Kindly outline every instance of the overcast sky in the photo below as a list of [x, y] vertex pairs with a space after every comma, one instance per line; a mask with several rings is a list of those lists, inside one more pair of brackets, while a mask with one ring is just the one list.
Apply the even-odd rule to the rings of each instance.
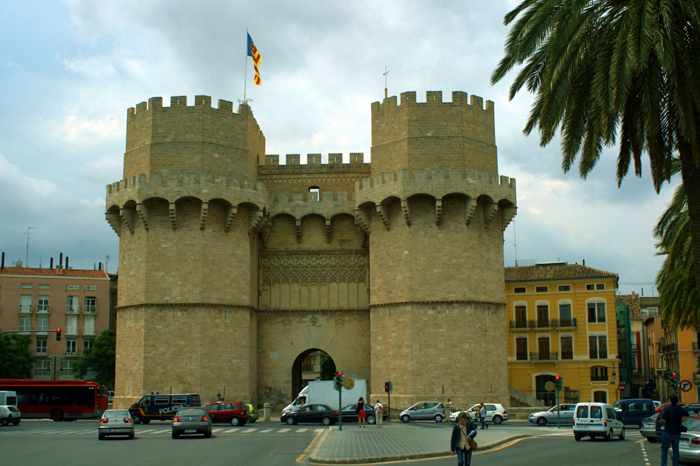
[[420, 103], [428, 90], [442, 91], [447, 102], [456, 89], [494, 101], [500, 174], [517, 179], [518, 216], [504, 233], [504, 264], [511, 267], [517, 260], [576, 262], [619, 274], [622, 291], [656, 295], [653, 282], [662, 260], [656, 256], [652, 228], [670, 200], [675, 184], [665, 185], [658, 196], [652, 186], [647, 157], [642, 179], [629, 175], [618, 190], [615, 179], [616, 148], [609, 148], [587, 180], [580, 179], [576, 170], [563, 174], [558, 141], [540, 149], [536, 133], [526, 138], [522, 132], [533, 97], [526, 93], [509, 102], [507, 96], [514, 72], [496, 86], [490, 86], [490, 74], [502, 57], [507, 30], [502, 18], [518, 2], [505, 0], [438, 1], [356, 1], [352, 2], [203, 0], [193, 1], [165, 0], [5, 0], [0, 3], [0, 249], [7, 253], [6, 264], [25, 259], [28, 226], [30, 230], [28, 261], [31, 267], [46, 266], [63, 251], [73, 268], [90, 268], [109, 257], [108, 272], [118, 270], [118, 238], [104, 218], [106, 185], [122, 179], [126, 109], [153, 96], [162, 96], [167, 106], [171, 96], [186, 95], [191, 106], [197, 94], [235, 102], [243, 96], [247, 28], [262, 57], [260, 87], [252, 85], [253, 69], [249, 61], [247, 94], [255, 116], [266, 137], [268, 154], [316, 154], [364, 152], [369, 159], [371, 142], [370, 103], [384, 99], [384, 67], [388, 67], [389, 96], [415, 90]]

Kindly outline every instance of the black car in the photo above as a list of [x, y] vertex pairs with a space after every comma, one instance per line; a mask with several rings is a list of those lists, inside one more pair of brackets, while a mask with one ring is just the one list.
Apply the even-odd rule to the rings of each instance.
[[336, 423], [339, 419], [338, 412], [333, 410], [326, 405], [316, 404], [302, 406], [297, 412], [288, 412], [281, 415], [281, 421], [290, 425], [293, 425], [299, 423], [321, 423], [325, 425], [330, 425]]
[[[358, 417], [356, 411], [357, 404], [350, 404], [342, 407], [342, 418], [343, 422], [358, 422]], [[374, 412], [374, 407], [366, 403], [365, 406], [366, 423], [372, 425], [376, 423]], [[386, 408], [383, 408], [382, 420], [385, 421], [387, 420], [387, 413]]]

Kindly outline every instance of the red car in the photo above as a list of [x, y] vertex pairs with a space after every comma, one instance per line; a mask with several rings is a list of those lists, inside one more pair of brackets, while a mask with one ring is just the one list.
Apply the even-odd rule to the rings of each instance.
[[213, 423], [229, 423], [233, 426], [242, 426], [249, 421], [249, 414], [246, 408], [242, 403], [233, 401], [216, 401], [205, 406], [205, 409], [209, 414]]

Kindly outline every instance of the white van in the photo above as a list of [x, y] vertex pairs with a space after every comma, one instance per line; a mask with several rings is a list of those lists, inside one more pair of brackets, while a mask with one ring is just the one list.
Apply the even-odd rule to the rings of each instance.
[[18, 403], [17, 399], [17, 395], [15, 391], [0, 391], [0, 405], [8, 405], [12, 406], [17, 407]]
[[625, 438], [625, 428], [622, 422], [618, 419], [614, 409], [610, 404], [595, 402], [577, 403], [575, 410], [573, 430], [576, 441], [580, 441], [582, 437], [589, 436], [594, 440], [596, 436], [602, 437], [609, 441], [615, 436], [622, 440]]

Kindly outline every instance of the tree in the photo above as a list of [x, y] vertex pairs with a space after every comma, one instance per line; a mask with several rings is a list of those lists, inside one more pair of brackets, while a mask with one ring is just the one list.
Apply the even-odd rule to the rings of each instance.
[[10, 334], [0, 336], [0, 379], [28, 379], [32, 378], [34, 361], [35, 359], [30, 350], [32, 341], [28, 335]]
[[[693, 279], [693, 252], [691, 248], [689, 219], [684, 185], [680, 185], [677, 189], [671, 202], [654, 229], [654, 235], [659, 241], [656, 246], [659, 250], [658, 255], [666, 255], [665, 260], [657, 276], [656, 281], [660, 296], [660, 302], [664, 318], [672, 327], [689, 328], [696, 328], [700, 323], [700, 300], [698, 296], [696, 283]], [[673, 164], [671, 173], [675, 175], [680, 171], [680, 162], [676, 159]]]
[[504, 22], [507, 26], [518, 17], [507, 38], [504, 57], [492, 74], [491, 83], [499, 82], [514, 66], [525, 64], [516, 77], [510, 89], [511, 100], [524, 85], [536, 98], [524, 130], [525, 135], [539, 128], [541, 147], [548, 145], [559, 129], [561, 134], [562, 166], [565, 173], [571, 168], [580, 154], [579, 173], [584, 179], [598, 161], [604, 146], [615, 146], [619, 134], [619, 151], [617, 163], [618, 187], [634, 162], [635, 175], [642, 176], [642, 153], [648, 153], [653, 181], [657, 192], [669, 177], [672, 157], [678, 152], [682, 168], [682, 177], [687, 200], [696, 286], [700, 287], [700, 119], [700, 2], [682, 0], [525, 0], [505, 16]]
[[84, 352], [83, 356], [76, 364], [76, 378], [85, 378], [90, 371], [95, 373], [93, 380], [101, 384], [110, 388], [114, 388], [116, 357], [116, 332], [113, 330], [104, 330], [97, 339], [91, 336], [92, 347]]
[[320, 367], [320, 374], [321, 380], [333, 380], [336, 370], [335, 364], [332, 359], [328, 354], [324, 354], [321, 360]]

